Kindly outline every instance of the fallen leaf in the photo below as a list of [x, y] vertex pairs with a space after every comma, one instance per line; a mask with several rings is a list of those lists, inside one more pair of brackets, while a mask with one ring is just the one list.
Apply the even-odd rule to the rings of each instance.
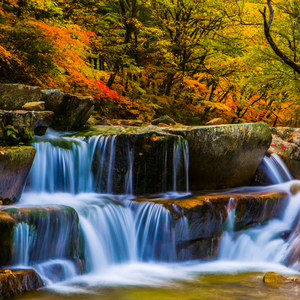
[[280, 128], [280, 131], [284, 131], [286, 130], [282, 128], [281, 130]]
[[283, 145], [281, 145], [282, 150], [283, 149], [285, 149], [287, 148]]
[[140, 156], [144, 155], [142, 154], [144, 153], [139, 153]]
[[271, 143], [271, 146], [277, 146], [273, 143]]

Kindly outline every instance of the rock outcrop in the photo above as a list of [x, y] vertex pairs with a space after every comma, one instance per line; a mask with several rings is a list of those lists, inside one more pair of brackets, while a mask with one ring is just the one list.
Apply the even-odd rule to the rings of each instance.
[[31, 269], [25, 270], [21, 270], [15, 269], [17, 270], [6, 270], [0, 271], [0, 299], [6, 299], [27, 292], [36, 290], [44, 285], [44, 284], [40, 276], [36, 272], [36, 271]]
[[25, 183], [34, 159], [35, 153], [35, 148], [30, 146], [18, 146], [14, 147], [0, 147], [0, 199], [3, 204], [8, 204], [16, 202], [20, 199]]

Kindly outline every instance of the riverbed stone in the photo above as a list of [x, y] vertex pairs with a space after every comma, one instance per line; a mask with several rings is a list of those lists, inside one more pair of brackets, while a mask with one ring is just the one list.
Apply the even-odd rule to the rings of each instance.
[[57, 129], [69, 130], [75, 128], [79, 128], [85, 125], [92, 113], [94, 108], [94, 102], [92, 97], [77, 96], [65, 93], [63, 93], [59, 90], [42, 90], [43, 95], [41, 100], [45, 102], [45, 107], [46, 109], [54, 112], [55, 118], [51, 125], [52, 128]]
[[27, 292], [33, 291], [44, 286], [44, 284], [40, 276], [36, 272], [35, 270], [31, 269], [24, 270], [20, 269], [10, 270], [9, 269], [0, 271], [0, 299], [5, 299]]
[[41, 88], [36, 86], [30, 86], [19, 84], [0, 84], [0, 109], [5, 110], [20, 110], [25, 103], [30, 102], [34, 102], [39, 101], [42, 95]]
[[35, 156], [36, 151], [34, 147], [28, 146], [15, 146], [11, 147], [0, 147], [0, 199], [4, 204], [8, 204], [16, 202], [20, 199], [24, 186]]

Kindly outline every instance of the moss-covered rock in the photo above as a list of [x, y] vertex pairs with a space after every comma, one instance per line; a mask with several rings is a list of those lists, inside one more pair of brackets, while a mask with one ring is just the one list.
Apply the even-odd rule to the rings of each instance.
[[167, 115], [160, 117], [151, 121], [151, 124], [154, 125], [159, 125], [157, 124], [161, 123], [169, 125], [176, 125], [176, 122]]
[[28, 175], [35, 156], [35, 148], [30, 146], [16, 146], [14, 147], [0, 147], [0, 200], [5, 204], [7, 204], [18, 201], [20, 198]]
[[34, 102], [39, 101], [42, 95], [40, 87], [28, 86], [20, 84], [0, 84], [0, 109], [7, 110], [20, 110], [25, 103], [30, 102]]
[[40, 276], [35, 272], [37, 271], [30, 269], [25, 270], [6, 270], [0, 271], [0, 299], [5, 299], [27, 292], [36, 290], [44, 285], [44, 284]]

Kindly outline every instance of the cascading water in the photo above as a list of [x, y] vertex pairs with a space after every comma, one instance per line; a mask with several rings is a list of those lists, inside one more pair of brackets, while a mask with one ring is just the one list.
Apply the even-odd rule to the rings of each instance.
[[[119, 276], [124, 271], [123, 279], [117, 279], [131, 285], [134, 281], [145, 285], [145, 280], [136, 280], [146, 274], [155, 273], [149, 282], [155, 282], [153, 278], [161, 276], [168, 278], [185, 278], [196, 272], [200, 272], [209, 268], [198, 262], [174, 267], [174, 262], [188, 260], [190, 254], [188, 248], [176, 254], [174, 234], [184, 242], [189, 239], [189, 220], [182, 214], [174, 227], [170, 212], [160, 204], [132, 201], [134, 190], [134, 171], [135, 155], [140, 155], [129, 141], [123, 142], [124, 164], [121, 169], [123, 173], [119, 174], [117, 145], [120, 141], [118, 136], [94, 136], [89, 138], [61, 136], [51, 132], [42, 138], [35, 138], [36, 158], [29, 178], [26, 192], [17, 206], [18, 208], [34, 206], [70, 208], [77, 214], [78, 235], [70, 230], [73, 219], [65, 215], [63, 223], [52, 214], [44, 215], [42, 219], [36, 218], [36, 222], [22, 221], [16, 225], [14, 237], [14, 265], [34, 266], [48, 285], [61, 281], [72, 280], [76, 283], [82, 283], [86, 276], [77, 277], [84, 273], [97, 276], [105, 283], [104, 276], [108, 276], [112, 270], [116, 270], [113, 276]], [[297, 261], [293, 259], [293, 253], [298, 246], [296, 233], [292, 234], [287, 238], [282, 236], [296, 227], [295, 221], [300, 209], [299, 200], [300, 196], [290, 196], [290, 202], [282, 219], [270, 221], [268, 225], [236, 233], [234, 229], [235, 201], [233, 197], [228, 206], [227, 230], [222, 236], [218, 265], [225, 261], [235, 262], [261, 262], [284, 263], [298, 269]], [[158, 165], [162, 166], [161, 186], [164, 193], [168, 191], [168, 174], [173, 173], [172, 195], [168, 194], [164, 197], [173, 197], [181, 182], [185, 180], [185, 185], [188, 191], [188, 144], [179, 136], [172, 145], [164, 144]], [[272, 161], [276, 166], [268, 169], [277, 184], [290, 179], [287, 171], [275, 157]], [[124, 179], [120, 188], [124, 195], [112, 195], [115, 178], [122, 175]], [[73, 245], [77, 244], [76, 253], [70, 253], [68, 246], [70, 242], [69, 237], [73, 234]], [[271, 188], [289, 190], [291, 182]], [[135, 279], [124, 280], [136, 271]], [[171, 173], [168, 164], [171, 159], [173, 163]], [[160, 270], [160, 275], [150, 267], [155, 263], [155, 270]], [[141, 272], [140, 265], [147, 261], [147, 267], [143, 266]], [[268, 165], [273, 157], [266, 159]]]
[[[73, 209], [78, 217], [78, 233], [70, 232], [74, 222], [67, 213], [63, 216], [58, 216], [54, 213], [44, 213], [38, 215], [31, 223], [27, 220], [16, 225], [15, 230], [14, 265], [34, 266], [48, 285], [75, 277], [81, 273], [100, 274], [117, 264], [147, 261], [174, 262], [176, 258], [172, 219], [170, 213], [164, 207], [150, 203], [135, 203], [129, 200], [133, 194], [134, 159], [135, 149], [129, 142], [125, 142], [124, 152], [126, 158], [125, 167], [126, 171], [123, 190], [127, 196], [112, 196], [112, 189], [116, 172], [116, 146], [119, 141], [118, 136], [94, 136], [89, 138], [61, 136], [51, 130], [45, 137], [35, 137], [36, 158], [30, 173], [26, 190], [17, 207], [39, 206], [62, 209], [66, 207]], [[179, 136], [173, 146], [174, 175], [173, 186], [175, 192], [180, 181], [185, 180], [188, 189], [188, 145]], [[166, 184], [167, 178], [168, 144], [163, 147], [163, 155], [158, 157], [165, 167], [162, 181]], [[75, 248], [77, 253], [70, 254], [68, 247], [72, 233], [74, 236], [72, 244], [80, 242], [79, 247]], [[97, 169], [92, 172], [93, 164], [97, 164]], [[168, 186], [163, 184], [165, 190]], [[100, 195], [93, 192], [99, 191]]]

